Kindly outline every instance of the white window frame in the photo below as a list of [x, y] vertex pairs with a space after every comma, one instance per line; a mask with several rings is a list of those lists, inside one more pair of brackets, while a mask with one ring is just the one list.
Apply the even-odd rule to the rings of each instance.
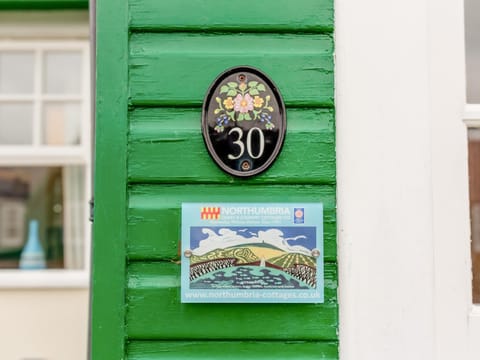
[[[39, 165], [50, 164], [54, 165], [77, 164], [84, 164], [90, 160], [90, 127], [85, 120], [90, 116], [90, 104], [88, 103], [90, 87], [89, 82], [89, 66], [90, 62], [89, 55], [89, 44], [87, 40], [74, 40], [68, 41], [64, 40], [34, 41], [15, 41], [9, 40], [0, 42], [0, 51], [32, 51], [35, 55], [35, 88], [33, 94], [6, 95], [0, 94], [0, 102], [6, 101], [11, 102], [33, 102], [33, 145], [0, 145], [0, 166], [6, 166], [23, 164], [28, 165]], [[43, 93], [41, 88], [42, 82], [42, 53], [56, 50], [69, 51], [81, 51], [83, 55], [82, 64], [84, 71], [82, 82], [82, 93], [78, 95], [52, 95]], [[44, 101], [59, 101], [64, 102], [73, 101], [82, 103], [81, 112], [85, 125], [82, 124], [81, 143], [77, 145], [50, 146], [41, 144], [41, 118], [43, 111], [43, 105]]]
[[[69, 146], [50, 146], [37, 143], [31, 146], [14, 146], [8, 145], [0, 146], [0, 166], [54, 166], [81, 165], [84, 169], [84, 177], [86, 200], [91, 197], [91, 169], [92, 165], [91, 154], [91, 133], [90, 56], [88, 12], [71, 11], [51, 12], [16, 12], [0, 13], [0, 49], [4, 50], [29, 49], [36, 51], [53, 50], [81, 50], [83, 54], [83, 74], [82, 94], [77, 97], [54, 96], [44, 95], [40, 98], [40, 89], [35, 89], [34, 99], [37, 105], [34, 109], [35, 116], [39, 117], [41, 113], [39, 105], [42, 100], [78, 100], [82, 102], [81, 135], [81, 144]], [[54, 269], [27, 271], [14, 269], [0, 270], [0, 289], [17, 288], [89, 288], [90, 268], [91, 231], [89, 221], [89, 205], [85, 202], [85, 220], [83, 265], [82, 269]], [[31, 95], [18, 95], [19, 101], [32, 97]], [[33, 122], [39, 125], [35, 131], [39, 131], [40, 119], [36, 118]], [[37, 71], [34, 76], [39, 76]], [[0, 97], [5, 100], [6, 96]]]
[[[466, 242], [466, 246], [470, 254], [469, 262], [466, 263], [470, 271], [470, 279], [469, 296], [471, 304], [468, 316], [468, 327], [470, 352], [473, 354], [480, 354], [480, 343], [478, 340], [478, 336], [480, 333], [480, 304], [474, 304], [472, 298], [472, 282], [471, 284], [473, 274], [471, 273], [472, 269], [472, 261], [470, 245], [471, 245], [471, 239], [469, 238]], [[468, 104], [465, 106], [464, 117], [463, 115], [465, 126], [466, 124], [467, 129], [480, 129], [480, 104]]]
[[468, 104], [465, 106], [464, 117], [464, 121], [465, 125], [469, 128], [480, 128], [480, 104]]

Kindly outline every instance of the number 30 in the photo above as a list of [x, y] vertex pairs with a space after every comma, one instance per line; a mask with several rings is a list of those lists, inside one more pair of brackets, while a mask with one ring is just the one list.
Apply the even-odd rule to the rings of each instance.
[[[248, 154], [252, 159], [258, 159], [263, 155], [265, 143], [263, 132], [257, 127], [253, 127], [247, 132], [246, 146]], [[245, 149], [245, 145], [242, 140], [243, 136], [243, 131], [240, 127], [235, 127], [230, 130], [228, 134], [229, 136], [233, 133], [238, 133], [238, 139], [232, 142], [239, 147], [239, 153], [235, 156], [231, 154], [228, 154], [228, 158], [231, 160], [236, 160], [243, 156]], [[258, 132], [259, 138], [259, 147], [258, 154], [254, 155], [252, 149], [252, 134], [254, 131]]]

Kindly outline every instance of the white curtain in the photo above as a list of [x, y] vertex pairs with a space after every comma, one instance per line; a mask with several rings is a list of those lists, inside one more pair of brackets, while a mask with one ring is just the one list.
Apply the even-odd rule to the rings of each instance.
[[84, 170], [82, 166], [66, 166], [64, 169], [63, 179], [64, 195], [64, 261], [66, 269], [80, 269], [84, 267], [85, 239], [86, 218], [85, 217], [85, 205]]

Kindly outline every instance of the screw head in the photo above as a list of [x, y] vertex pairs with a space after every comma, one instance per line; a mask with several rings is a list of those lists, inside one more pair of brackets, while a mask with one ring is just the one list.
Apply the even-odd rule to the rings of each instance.
[[247, 161], [243, 161], [241, 165], [241, 169], [244, 171], [246, 171], [250, 170], [251, 166], [251, 164]]

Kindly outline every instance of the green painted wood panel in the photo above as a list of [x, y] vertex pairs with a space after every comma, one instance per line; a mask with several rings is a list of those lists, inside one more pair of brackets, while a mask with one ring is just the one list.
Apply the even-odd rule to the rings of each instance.
[[[337, 280], [336, 263], [325, 263], [325, 304], [180, 304], [180, 265], [173, 262], [158, 262], [156, 263], [131, 263], [128, 268], [127, 315], [127, 331], [129, 339], [230, 339], [275, 340], [322, 340], [335, 339], [337, 328], [337, 299], [336, 294]], [[268, 329], [261, 325], [267, 325]]]
[[118, 360], [125, 358], [125, 303], [126, 255], [125, 251], [126, 237], [126, 205], [127, 199], [126, 148], [128, 125], [128, 105], [126, 89], [128, 85], [128, 50], [127, 6], [123, 2], [103, 0], [97, 3], [97, 52], [95, 150], [95, 179], [94, 184], [95, 208], [92, 247], [93, 247], [92, 263], [90, 345], [91, 360]]
[[59, 9], [57, 10], [66, 9], [84, 9], [88, 8], [89, 0], [0, 0], [0, 9], [15, 10], [46, 10]]
[[336, 210], [335, 186], [267, 186], [245, 184], [229, 185], [205, 185], [139, 185], [130, 187], [129, 196], [128, 221], [128, 237], [127, 252], [130, 259], [135, 260], [142, 260], [177, 259], [180, 237], [181, 202], [200, 202], [204, 201], [219, 202], [237, 201], [244, 202], [324, 202], [324, 260], [331, 261], [336, 261]]
[[[333, 33], [333, 0], [261, 1], [244, 0], [244, 8], [255, 7], [255, 11], [239, 11], [237, 4], [218, 0], [182, 0], [170, 2], [153, 0], [130, 0], [121, 4], [114, 0], [101, 0], [97, 5], [99, 46], [97, 111], [96, 196], [93, 287], [92, 360], [221, 359], [338, 359], [338, 327], [336, 223]], [[325, 206], [324, 220], [325, 304], [181, 304], [180, 299], [179, 276], [179, 254], [181, 203], [186, 201], [239, 202], [323, 202]], [[260, 68], [277, 84], [285, 100], [288, 118], [287, 135], [282, 153], [271, 169], [256, 178], [239, 180], [223, 174], [210, 159], [205, 149], [200, 128], [200, 108], [207, 90], [216, 76], [228, 67], [248, 65]]]
[[299, 0], [295, 1], [287, 0], [245, 0], [240, 4], [234, 1], [214, 0], [177, 0], [173, 2], [154, 0], [130, 0], [130, 27], [137, 31], [187, 31], [192, 30], [229, 31], [282, 32], [297, 32], [301, 31], [316, 32], [333, 32], [333, 2], [329, 0]]
[[[129, 159], [129, 178], [131, 182], [192, 183], [190, 182], [246, 183], [244, 179], [237, 179], [226, 174], [217, 167], [208, 154], [202, 138], [200, 125], [201, 108], [138, 108], [130, 113], [130, 126], [128, 151]], [[335, 180], [334, 114], [332, 109], [287, 109], [288, 124], [287, 133], [282, 152], [272, 167], [265, 173], [248, 181], [248, 183], [263, 183], [332, 184]]]
[[333, 341], [329, 342], [266, 342], [262, 341], [256, 342], [248, 342], [238, 341], [234, 342], [210, 341], [172, 342], [165, 341], [161, 342], [138, 341], [134, 341], [129, 343], [127, 347], [128, 353], [127, 360], [173, 360], [194, 359], [211, 360], [247, 360], [251, 359], [274, 360], [331, 360], [338, 359], [338, 343]]
[[130, 35], [130, 97], [133, 105], [154, 105], [197, 106], [201, 105], [207, 90], [215, 78], [226, 69], [234, 66], [247, 65], [260, 68], [272, 78], [278, 87], [287, 106], [332, 107], [334, 95], [333, 58], [333, 35], [246, 34], [146, 33]]

